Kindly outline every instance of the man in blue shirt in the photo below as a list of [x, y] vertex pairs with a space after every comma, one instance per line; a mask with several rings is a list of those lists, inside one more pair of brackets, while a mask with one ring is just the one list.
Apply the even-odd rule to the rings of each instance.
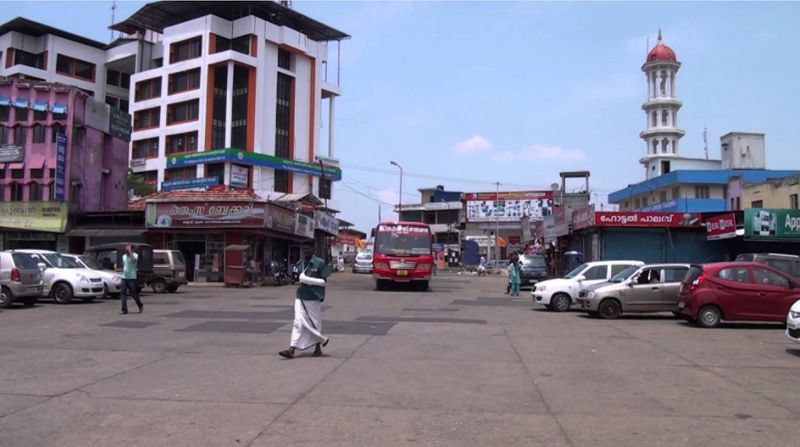
[[131, 244], [125, 246], [125, 252], [122, 257], [123, 265], [123, 272], [122, 285], [120, 297], [122, 308], [120, 314], [128, 314], [127, 304], [127, 300], [129, 293], [133, 297], [139, 309], [139, 313], [143, 313], [143, 304], [138, 295], [137, 275], [138, 261], [138, 254], [134, 252], [133, 247]]

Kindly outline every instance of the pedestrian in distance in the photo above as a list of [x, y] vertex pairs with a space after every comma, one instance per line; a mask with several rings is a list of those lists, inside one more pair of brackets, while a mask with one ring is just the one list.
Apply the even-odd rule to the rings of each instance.
[[515, 253], [512, 257], [508, 269], [508, 273], [509, 279], [508, 283], [510, 287], [510, 296], [519, 296], [520, 285], [521, 279], [520, 277], [521, 273], [521, 269], [518, 255]]
[[278, 353], [283, 357], [289, 359], [293, 358], [297, 350], [305, 350], [315, 346], [313, 356], [317, 357], [322, 356], [322, 348], [328, 344], [330, 339], [322, 333], [322, 303], [325, 297], [326, 280], [330, 274], [330, 268], [324, 260], [314, 255], [310, 248], [306, 248], [304, 252], [304, 258], [297, 262], [297, 266], [300, 272], [300, 284], [296, 292], [293, 325], [289, 348]]
[[139, 309], [139, 313], [143, 313], [143, 304], [139, 297], [137, 279], [138, 259], [138, 254], [134, 252], [133, 247], [131, 244], [125, 246], [125, 252], [122, 257], [123, 265], [123, 274], [121, 292], [120, 296], [121, 302], [121, 310], [120, 314], [128, 314], [127, 302], [128, 296], [132, 296]]

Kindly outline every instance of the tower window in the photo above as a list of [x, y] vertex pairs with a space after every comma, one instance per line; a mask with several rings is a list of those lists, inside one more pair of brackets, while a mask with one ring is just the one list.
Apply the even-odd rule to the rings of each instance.
[[657, 113], [658, 112], [654, 111], [652, 113], [652, 122], [651, 127], [656, 127], [657, 125]]
[[668, 112], [669, 111], [665, 110], [663, 111], [662, 112], [662, 118], [661, 122], [662, 126], [667, 126], [668, 124]]

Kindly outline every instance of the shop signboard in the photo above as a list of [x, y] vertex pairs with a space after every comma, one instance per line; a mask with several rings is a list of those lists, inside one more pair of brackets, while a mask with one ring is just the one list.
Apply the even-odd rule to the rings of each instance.
[[249, 184], [249, 168], [245, 166], [235, 165], [237, 164], [231, 164], [230, 173], [230, 179], [229, 186], [236, 187], [247, 188]]
[[266, 228], [276, 231], [294, 235], [296, 223], [295, 212], [291, 210], [272, 204], [267, 204]]
[[131, 168], [138, 167], [142, 167], [146, 166], [146, 158], [135, 158], [130, 160], [130, 166]]
[[315, 223], [314, 218], [303, 214], [297, 213], [295, 216], [295, 234], [299, 236], [305, 237], [311, 239], [314, 237], [314, 227]]
[[214, 176], [212, 177], [207, 177], [184, 180], [168, 181], [162, 182], [161, 187], [161, 191], [170, 191], [186, 189], [201, 188], [217, 185], [219, 184], [219, 176]]
[[750, 208], [744, 210], [745, 236], [757, 239], [779, 239], [800, 240], [800, 210], [796, 209], [772, 209]]
[[228, 201], [211, 201], [207, 202], [177, 202], [147, 203], [146, 212], [146, 227], [151, 228], [263, 228], [265, 224], [265, 214], [266, 204], [262, 202]]
[[727, 213], [706, 219], [707, 239], [710, 240], [719, 240], [737, 237], [735, 213]]
[[552, 191], [521, 191], [517, 192], [481, 193], [465, 193], [465, 198], [467, 210], [467, 221], [472, 222], [519, 222], [523, 216], [529, 217], [531, 222], [542, 221], [544, 217], [552, 213], [553, 200]]
[[572, 215], [572, 229], [577, 230], [593, 226], [595, 225], [595, 210], [594, 205], [590, 205], [587, 207], [573, 210]]
[[351, 234], [347, 234], [343, 233], [336, 236], [335, 243], [338, 245], [349, 245], [354, 246], [356, 245], [356, 241], [360, 239], [357, 235]]
[[[311, 163], [231, 148], [208, 151], [173, 155], [167, 158], [167, 167], [172, 168], [212, 163], [229, 162], [247, 165], [266, 167], [320, 177], [322, 173], [322, 166], [318, 163]], [[342, 179], [341, 168], [333, 166], [325, 166], [324, 170], [325, 178], [338, 181]]]
[[24, 149], [22, 145], [8, 144], [2, 144], [0, 147], [0, 163], [4, 163], [21, 162], [24, 160]]
[[65, 201], [66, 160], [67, 138], [65, 132], [58, 132], [56, 135], [56, 170], [54, 182], [54, 189], [55, 187], [53, 198], [56, 201]]
[[595, 225], [598, 227], [639, 227], [662, 228], [695, 227], [701, 227], [701, 215], [697, 213], [659, 212], [627, 212], [623, 211], [609, 212], [600, 211], [595, 213]]
[[339, 220], [326, 213], [319, 211], [315, 211], [315, 223], [316, 229], [323, 231], [334, 236], [338, 235], [339, 229]]
[[0, 227], [28, 230], [31, 231], [43, 231], [56, 233], [60, 233], [65, 231], [68, 213], [68, 205], [63, 202], [54, 202], [0, 202]]
[[131, 115], [123, 110], [112, 106], [109, 113], [109, 133], [113, 136], [129, 142], [131, 137], [132, 128], [131, 121]]

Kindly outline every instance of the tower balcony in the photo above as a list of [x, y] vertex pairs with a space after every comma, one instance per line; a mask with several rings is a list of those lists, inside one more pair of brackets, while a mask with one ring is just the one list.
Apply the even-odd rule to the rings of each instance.
[[653, 127], [643, 131], [639, 133], [640, 138], [645, 139], [655, 136], [674, 136], [680, 138], [685, 134], [684, 130], [673, 127]]
[[654, 109], [663, 108], [665, 107], [676, 110], [680, 109], [682, 106], [682, 102], [674, 97], [657, 97], [653, 98], [650, 98], [642, 104], [641, 108], [645, 111], [650, 111]]

